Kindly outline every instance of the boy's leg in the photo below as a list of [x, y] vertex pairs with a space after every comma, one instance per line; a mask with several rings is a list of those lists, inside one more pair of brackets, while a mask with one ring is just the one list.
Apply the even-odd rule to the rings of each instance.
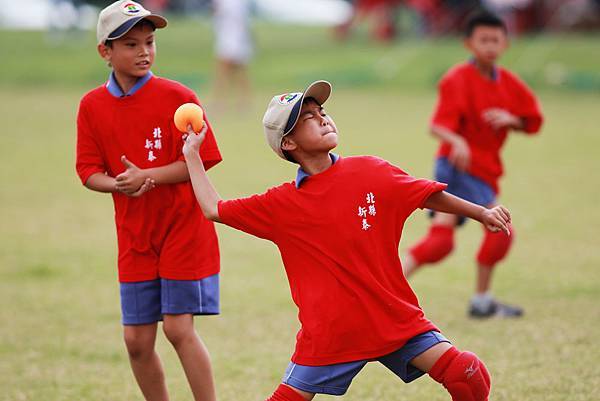
[[[484, 236], [477, 255], [477, 273], [476, 290], [471, 302], [469, 313], [472, 317], [489, 317], [493, 316], [512, 317], [517, 317], [522, 316], [523, 312], [522, 308], [501, 303], [495, 300], [492, 296], [490, 292], [494, 269], [498, 262], [504, 259], [509, 251], [515, 236], [514, 227], [510, 226], [511, 235], [509, 236], [503, 232], [495, 233], [485, 230]], [[496, 205], [493, 204], [486, 207], [493, 207]]]
[[[403, 272], [407, 278], [416, 270], [420, 267], [426, 264], [436, 263], [442, 260], [453, 251], [454, 244], [454, 229], [461, 219], [453, 214], [437, 213], [433, 215], [432, 223], [427, 234], [417, 243], [408, 250], [402, 259]], [[435, 163], [434, 172], [435, 180], [441, 182], [449, 184], [445, 191], [465, 199], [461, 185], [460, 175], [464, 174], [459, 171], [445, 158], [438, 158]]]
[[443, 384], [452, 396], [453, 401], [487, 401], [490, 384], [489, 375], [484, 365], [474, 354], [467, 352], [459, 352], [441, 333], [434, 331], [429, 331], [416, 336], [409, 340], [403, 347], [396, 351], [377, 359], [405, 382], [409, 383], [427, 373], [435, 380]]
[[157, 328], [157, 322], [152, 324], [134, 325], [128, 325], [124, 326], [124, 339], [127, 349], [131, 366], [137, 382], [144, 396], [147, 401], [168, 401], [168, 396], [162, 364], [159, 357], [154, 348]]
[[421, 370], [426, 372], [436, 381], [442, 384], [450, 394], [453, 401], [487, 401], [489, 395], [491, 382], [489, 374], [483, 362], [474, 354], [470, 352], [462, 352], [448, 343], [440, 343], [411, 360], [411, 364]]
[[179, 280], [161, 279], [161, 310], [163, 314], [163, 329], [167, 338], [175, 348], [196, 401], [212, 401], [216, 399], [213, 374], [208, 350], [196, 332], [194, 326], [193, 315], [207, 314], [212, 315], [219, 313], [219, 275], [215, 274], [200, 280]]
[[206, 347], [194, 329], [193, 319], [193, 315], [189, 314], [174, 315], [166, 314], [163, 317], [163, 329], [167, 338], [175, 348], [182, 365], [193, 394], [196, 401], [212, 401], [216, 400], [215, 389], [212, 370], [209, 353]]
[[429, 229], [428, 233], [416, 244], [409, 249], [405, 255], [402, 261], [403, 270], [406, 277], [408, 277], [420, 267], [426, 264], [435, 263], [440, 261], [450, 254], [454, 246], [454, 231], [459, 219], [457, 215], [442, 213], [436, 213], [432, 220], [432, 224]]
[[133, 372], [137, 382], [146, 400], [151, 401], [164, 401], [169, 400], [165, 382], [164, 373], [160, 359], [154, 348], [157, 329], [157, 323], [161, 318], [160, 293], [160, 280], [151, 280], [139, 282], [128, 282], [120, 284], [120, 291], [122, 318], [122, 323], [124, 327], [124, 340]]

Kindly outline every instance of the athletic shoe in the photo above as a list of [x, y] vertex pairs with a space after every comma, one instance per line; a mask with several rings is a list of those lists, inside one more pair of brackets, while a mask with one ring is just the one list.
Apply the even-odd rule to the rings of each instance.
[[524, 312], [522, 308], [517, 306], [514, 306], [502, 303], [495, 300], [492, 301], [487, 308], [483, 308], [477, 307], [471, 303], [468, 313], [470, 318], [476, 318], [480, 319], [493, 317], [506, 318], [517, 318], [522, 316]]

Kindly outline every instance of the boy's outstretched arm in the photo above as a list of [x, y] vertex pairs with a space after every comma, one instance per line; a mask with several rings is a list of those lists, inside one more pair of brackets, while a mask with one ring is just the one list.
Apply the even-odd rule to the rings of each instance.
[[511, 217], [509, 212], [504, 206], [497, 206], [490, 209], [472, 203], [450, 194], [444, 191], [433, 193], [425, 202], [423, 207], [445, 213], [449, 213], [464, 216], [479, 221], [490, 231], [495, 232], [502, 230], [508, 235], [510, 235], [509, 225], [511, 222]]
[[207, 130], [206, 124], [203, 129], [197, 135], [188, 125], [188, 134], [184, 136], [184, 141], [183, 152], [190, 178], [196, 198], [201, 207], [204, 216], [208, 219], [216, 222], [220, 222], [218, 211], [218, 203], [221, 199], [208, 177], [199, 153], [200, 146], [204, 140]]

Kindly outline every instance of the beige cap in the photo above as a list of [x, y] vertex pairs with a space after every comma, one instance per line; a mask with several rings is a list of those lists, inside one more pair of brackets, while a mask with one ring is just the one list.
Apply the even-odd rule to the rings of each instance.
[[263, 124], [267, 142], [274, 152], [282, 158], [286, 159], [281, 148], [282, 138], [290, 133], [297, 123], [304, 98], [312, 97], [322, 106], [330, 95], [332, 90], [332, 86], [329, 82], [322, 80], [311, 83], [304, 92], [287, 93], [274, 96], [270, 102], [263, 118]]
[[166, 27], [167, 21], [163, 16], [153, 14], [138, 3], [126, 0], [122, 0], [113, 3], [105, 8], [100, 12], [97, 27], [97, 38], [98, 44], [103, 44], [108, 40], [118, 39], [124, 35], [138, 22], [143, 19], [147, 19], [153, 23], [157, 29]]

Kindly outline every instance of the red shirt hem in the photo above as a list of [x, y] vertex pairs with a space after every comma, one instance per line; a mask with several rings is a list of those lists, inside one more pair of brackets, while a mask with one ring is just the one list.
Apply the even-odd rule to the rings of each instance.
[[411, 338], [429, 331], [440, 331], [436, 326], [431, 323], [429, 323], [410, 338], [391, 343], [384, 347], [373, 350], [358, 352], [355, 351], [346, 353], [324, 356], [302, 356], [297, 353], [294, 354], [291, 359], [294, 363], [307, 366], [323, 366], [362, 360], [368, 360], [377, 358], [393, 352], [404, 346]]

